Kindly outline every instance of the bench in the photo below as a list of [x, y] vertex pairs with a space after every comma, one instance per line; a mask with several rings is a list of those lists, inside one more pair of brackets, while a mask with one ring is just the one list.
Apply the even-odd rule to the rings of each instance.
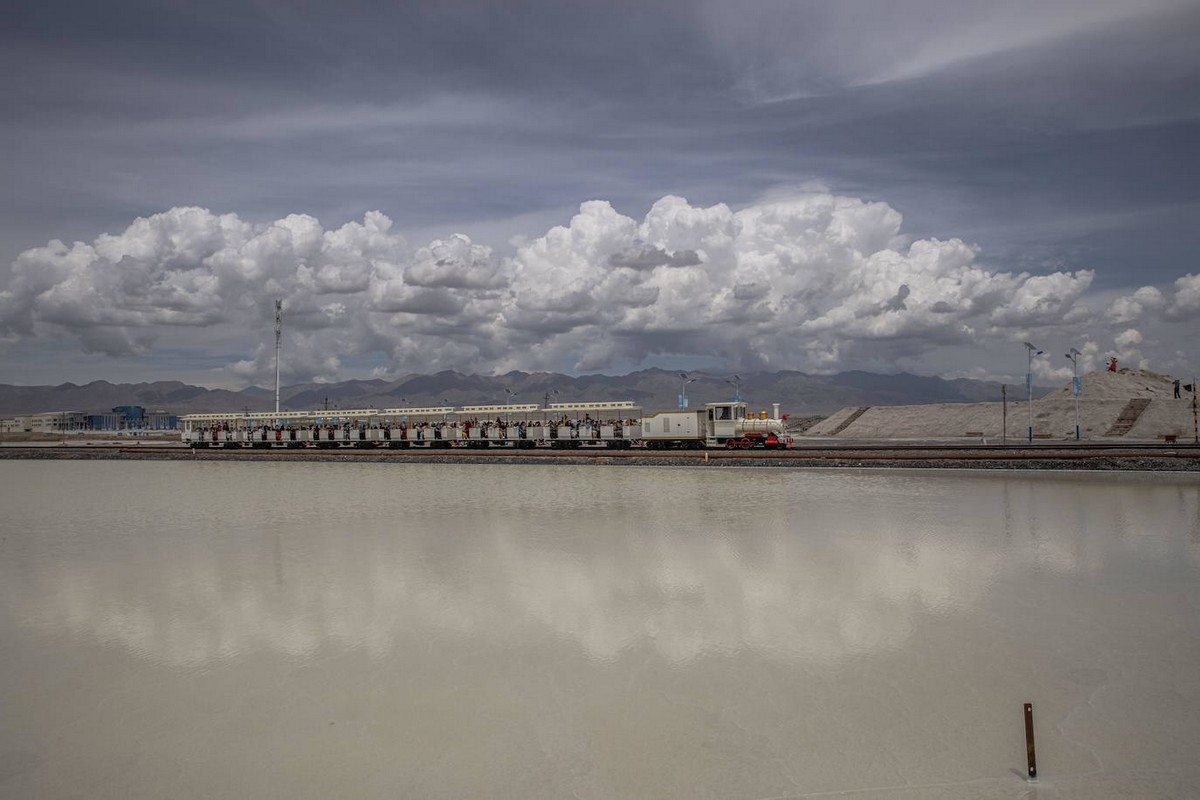
[[1177, 444], [1177, 434], [1165, 434], [1161, 436], [1165, 444]]

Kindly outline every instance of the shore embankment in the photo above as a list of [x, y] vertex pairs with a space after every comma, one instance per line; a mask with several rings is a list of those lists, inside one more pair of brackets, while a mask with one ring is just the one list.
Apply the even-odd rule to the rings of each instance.
[[834, 447], [802, 445], [789, 451], [612, 451], [600, 449], [516, 451], [508, 450], [390, 450], [382, 449], [352, 450], [239, 450], [192, 449], [179, 444], [142, 443], [21, 445], [10, 443], [0, 447], [0, 459], [251, 461], [294, 462], [542, 464], [657, 466], [708, 468], [892, 468], [927, 469], [1093, 470], [1200, 472], [1200, 447], [1193, 445], [1158, 445], [1151, 443], [1115, 446], [1095, 444], [978, 445], [966, 444], [885, 442]]

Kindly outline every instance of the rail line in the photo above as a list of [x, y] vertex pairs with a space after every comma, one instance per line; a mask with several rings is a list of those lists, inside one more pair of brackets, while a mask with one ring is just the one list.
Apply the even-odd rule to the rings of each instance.
[[383, 461], [481, 463], [615, 463], [662, 465], [730, 464], [776, 466], [825, 464], [842, 466], [893, 465], [949, 466], [1045, 464], [1049, 467], [1092, 468], [1103, 463], [1108, 469], [1142, 468], [1137, 462], [1152, 460], [1173, 469], [1200, 469], [1200, 447], [1193, 444], [1109, 443], [1002, 445], [875, 442], [833, 446], [802, 445], [791, 450], [610, 450], [606, 449], [536, 450], [451, 448], [432, 450], [353, 449], [337, 450], [291, 449], [193, 449], [181, 444], [149, 444], [107, 443], [30, 446], [10, 444], [0, 446], [0, 459], [171, 459], [301, 461]]

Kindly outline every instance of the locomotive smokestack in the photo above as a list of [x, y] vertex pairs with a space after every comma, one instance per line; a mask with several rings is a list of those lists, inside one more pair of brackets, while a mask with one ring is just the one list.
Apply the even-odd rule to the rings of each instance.
[[780, 403], [772, 403], [772, 419], [780, 419]]

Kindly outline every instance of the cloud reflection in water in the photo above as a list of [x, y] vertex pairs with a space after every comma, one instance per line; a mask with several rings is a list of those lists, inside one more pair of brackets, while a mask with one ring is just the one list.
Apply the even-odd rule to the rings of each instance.
[[[266, 649], [290, 659], [310, 658], [326, 649], [362, 648], [379, 659], [449, 637], [496, 646], [542, 647], [565, 641], [600, 663], [616, 659], [631, 648], [647, 646], [671, 663], [751, 651], [766, 658], [828, 665], [904, 644], [918, 616], [973, 613], [997, 577], [1030, 569], [1062, 574], [1103, 570], [1111, 558], [1198, 559], [1196, 491], [1165, 480], [1134, 485], [1093, 477], [715, 470], [368, 465], [153, 465], [159, 485], [135, 504], [103, 502], [113, 481], [149, 479], [149, 465], [129, 464], [103, 472], [90, 464], [63, 464], [79, 491], [69, 496], [28, 497], [15, 512], [7, 559], [0, 561], [0, 591], [9, 625], [46, 634], [91, 637], [169, 666], [194, 670]], [[1166, 530], [1193, 532], [1181, 542]], [[192, 487], [184, 497], [173, 486]]]

